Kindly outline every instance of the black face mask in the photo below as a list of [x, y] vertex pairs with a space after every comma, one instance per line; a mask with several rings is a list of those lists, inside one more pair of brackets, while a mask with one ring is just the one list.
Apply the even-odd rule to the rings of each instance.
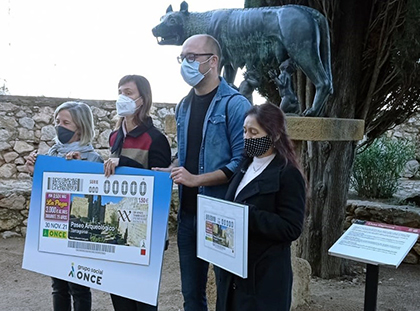
[[246, 153], [249, 157], [258, 157], [262, 155], [267, 152], [272, 145], [272, 143], [271, 139], [268, 135], [263, 137], [257, 138], [245, 138], [244, 141], [244, 145]]
[[69, 142], [72, 138], [74, 136], [75, 132], [61, 126], [56, 126], [56, 130], [58, 139], [62, 144], [65, 144]]

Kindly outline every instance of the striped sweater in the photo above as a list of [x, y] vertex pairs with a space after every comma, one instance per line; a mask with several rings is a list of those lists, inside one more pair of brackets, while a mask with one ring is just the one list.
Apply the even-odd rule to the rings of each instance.
[[111, 147], [111, 158], [119, 158], [119, 166], [124, 166], [148, 169], [155, 167], [168, 167], [171, 162], [171, 150], [167, 139], [153, 124], [152, 120], [149, 116], [143, 123], [131, 131], [124, 137], [124, 133], [122, 127], [114, 131], [110, 134], [109, 143]]

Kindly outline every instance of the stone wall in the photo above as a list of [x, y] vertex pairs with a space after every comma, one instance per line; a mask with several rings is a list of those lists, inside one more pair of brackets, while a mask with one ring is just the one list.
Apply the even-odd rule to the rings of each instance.
[[[53, 114], [55, 109], [63, 102], [73, 100], [86, 102], [92, 109], [96, 128], [93, 146], [104, 159], [109, 158], [109, 151], [108, 138], [118, 119], [115, 109], [115, 101], [97, 100], [86, 100], [63, 98], [8, 96], [0, 95], [0, 233], [4, 235], [25, 235], [28, 208], [32, 181], [24, 166], [26, 157], [35, 149], [41, 154], [45, 154], [50, 147], [54, 144], [53, 140], [55, 133]], [[176, 127], [174, 117], [175, 104], [154, 103], [151, 113], [155, 126], [165, 133], [171, 146], [174, 155], [176, 151]]]
[[[348, 200], [346, 211], [346, 220], [344, 226], [346, 230], [350, 226], [353, 219], [358, 219], [403, 226], [415, 228], [420, 228], [420, 207], [405, 205], [394, 205], [376, 202], [357, 200]], [[385, 135], [392, 138], [408, 140], [415, 145], [415, 159], [408, 162], [404, 173], [404, 177], [416, 179], [420, 178], [420, 168], [419, 164], [420, 158], [420, 115], [418, 114], [413, 116], [404, 123], [386, 132]], [[412, 196], [418, 196], [420, 192], [417, 186], [410, 185], [405, 189], [400, 185], [399, 192], [393, 196], [401, 201]], [[407, 255], [403, 262], [414, 264], [420, 264], [420, 239], [417, 242]]]
[[386, 132], [386, 136], [400, 139], [404, 139], [410, 141], [415, 144], [416, 152], [416, 159], [420, 161], [420, 115], [414, 115], [404, 123], [395, 127], [395, 128]]

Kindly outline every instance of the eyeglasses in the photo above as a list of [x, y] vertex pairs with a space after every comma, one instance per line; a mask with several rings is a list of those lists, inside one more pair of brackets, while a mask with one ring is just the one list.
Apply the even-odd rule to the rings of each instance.
[[184, 59], [186, 59], [188, 63], [193, 63], [199, 55], [200, 56], [211, 56], [215, 54], [211, 53], [203, 53], [199, 54], [189, 53], [190, 54], [182, 55], [182, 53], [179, 57], [178, 55], [177, 59], [180, 65], [182, 63]]

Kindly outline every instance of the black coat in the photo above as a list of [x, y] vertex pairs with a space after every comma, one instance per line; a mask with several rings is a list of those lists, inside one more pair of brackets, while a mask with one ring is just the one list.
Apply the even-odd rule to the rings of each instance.
[[260, 310], [269, 311], [289, 311], [291, 302], [292, 276], [290, 246], [292, 241], [296, 240], [301, 234], [303, 225], [306, 194], [305, 182], [300, 172], [294, 165], [288, 164], [277, 155], [264, 171], [243, 188], [234, 201], [236, 190], [252, 159], [245, 159], [232, 177], [226, 196], [227, 200], [249, 205], [248, 260], [248, 278], [244, 279], [221, 269], [218, 279], [218, 288], [217, 311], [256, 311]]

